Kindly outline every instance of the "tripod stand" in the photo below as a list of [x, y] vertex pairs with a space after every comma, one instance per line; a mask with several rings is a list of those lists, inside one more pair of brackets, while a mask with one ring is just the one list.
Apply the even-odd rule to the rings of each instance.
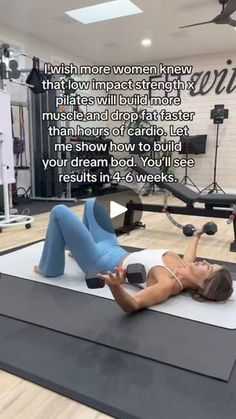
[[[199, 188], [197, 186], [191, 179], [188, 175], [188, 168], [186, 165], [185, 170], [185, 174], [181, 182], [181, 184], [188, 185], [192, 186], [197, 189], [198, 192], [200, 192]], [[188, 159], [188, 155], [186, 152], [186, 162]]]
[[[206, 150], [206, 145], [207, 135], [206, 135], [200, 134], [202, 135], [198, 135], [184, 136], [180, 137], [181, 147], [181, 149], [180, 154], [184, 154], [186, 162], [188, 161], [188, 154], [192, 154], [196, 155], [205, 154]], [[197, 189], [198, 192], [200, 192], [199, 188], [197, 186], [193, 181], [188, 175], [188, 166], [186, 163], [185, 170], [185, 174], [181, 182], [180, 183], [185, 185], [189, 185], [192, 186]]]
[[218, 157], [219, 139], [219, 124], [217, 124], [216, 142], [215, 153], [214, 173], [214, 175], [213, 182], [201, 191], [201, 193], [205, 191], [209, 190], [209, 194], [213, 193], [217, 192], [216, 193], [220, 192], [225, 193], [223, 189], [221, 187], [217, 182], [216, 180], [217, 178], [217, 161]]
[[217, 182], [217, 162], [218, 158], [219, 138], [219, 125], [224, 123], [224, 119], [227, 119], [229, 114], [228, 110], [224, 110], [224, 105], [215, 105], [215, 107], [211, 112], [211, 120], [212, 118], [217, 127], [216, 132], [216, 141], [215, 152], [214, 173], [213, 182], [202, 190], [201, 193], [209, 190], [208, 194], [221, 192], [225, 194], [224, 190], [221, 187]]
[[[146, 182], [139, 191], [138, 194], [141, 195], [141, 193], [143, 197], [146, 197], [150, 195], [150, 193], [155, 194], [156, 190], [158, 192], [160, 189], [156, 186], [155, 182]], [[151, 151], [150, 157], [151, 159], [155, 159], [156, 158], [156, 154], [155, 151]]]
[[[136, 149], [134, 153], [131, 154], [137, 154], [140, 158], [141, 152], [140, 154], [139, 143], [141, 142], [144, 144], [149, 144], [150, 148], [149, 152], [149, 156], [151, 160], [155, 160], [158, 154], [159, 157], [159, 153], [155, 151], [154, 146], [154, 141], [160, 141], [160, 137], [153, 137], [152, 139], [149, 137], [138, 137], [132, 136], [131, 139], [130, 143], [136, 145]], [[145, 196], [149, 196], [150, 193], [154, 194], [159, 191], [159, 189], [156, 185], [155, 182], [147, 182], [147, 180], [138, 192], [139, 195]], [[141, 161], [140, 164], [142, 165]]]

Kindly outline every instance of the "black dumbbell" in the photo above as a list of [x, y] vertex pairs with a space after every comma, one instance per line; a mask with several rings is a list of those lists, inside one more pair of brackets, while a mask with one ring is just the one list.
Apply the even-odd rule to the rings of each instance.
[[[127, 271], [126, 275], [129, 283], [132, 284], [144, 283], [146, 280], [146, 270], [143, 264], [138, 263], [136, 264], [131, 264], [127, 266]], [[95, 272], [91, 272], [87, 274], [86, 279], [86, 283], [88, 287], [88, 288], [93, 289], [103, 288], [105, 286], [105, 282], [101, 279], [96, 276], [98, 272], [97, 271]], [[107, 272], [103, 272], [104, 275]]]
[[89, 272], [86, 276], [86, 283], [88, 288], [90, 289], [94, 289], [103, 288], [105, 285], [105, 283], [103, 279], [97, 277], [96, 275], [99, 273], [104, 274], [105, 276], [106, 272], [91, 271], [93, 272]]
[[203, 227], [203, 231], [208, 235], [213, 235], [217, 232], [218, 228], [217, 230], [217, 225], [213, 222], [210, 222], [206, 223]]
[[189, 237], [193, 236], [195, 231], [196, 231], [196, 229], [192, 224], [188, 224], [183, 227], [183, 232], [185, 236]]
[[146, 270], [144, 265], [139, 263], [135, 263], [137, 264], [131, 264], [127, 266], [127, 278], [129, 283], [132, 284], [144, 283], [146, 280]]
[[[207, 222], [203, 227], [203, 232], [208, 235], [214, 235], [217, 231], [217, 225], [213, 222]], [[183, 232], [185, 236], [190, 237], [194, 235], [194, 234], [197, 230], [192, 224], [188, 224], [183, 227]]]

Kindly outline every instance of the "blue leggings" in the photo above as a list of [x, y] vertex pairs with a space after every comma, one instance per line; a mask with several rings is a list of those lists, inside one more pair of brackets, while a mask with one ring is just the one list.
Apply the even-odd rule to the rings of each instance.
[[[85, 274], [89, 272], [96, 271], [101, 272], [114, 271], [114, 268], [118, 266], [122, 260], [128, 253], [119, 245], [110, 219], [104, 208], [96, 202], [95, 204], [95, 199], [91, 199], [86, 203], [82, 222], [66, 205], [59, 205], [54, 207], [51, 212], [49, 223], [42, 255], [39, 265], [41, 273], [46, 277], [54, 277], [63, 275], [65, 264], [65, 248], [68, 248], [72, 253], [74, 258]], [[96, 207], [96, 217], [99, 221], [99, 225], [94, 216], [94, 204]], [[101, 226], [105, 227], [104, 230]]]

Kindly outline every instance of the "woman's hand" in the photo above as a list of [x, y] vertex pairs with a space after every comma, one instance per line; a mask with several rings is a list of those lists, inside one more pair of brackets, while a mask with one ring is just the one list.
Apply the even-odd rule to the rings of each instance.
[[197, 230], [194, 232], [194, 236], [200, 238], [204, 233], [203, 226], [201, 229]]
[[101, 279], [105, 281], [105, 283], [109, 286], [119, 286], [125, 282], [126, 274], [126, 270], [122, 269], [115, 268], [115, 273], [110, 273], [112, 272], [108, 271], [107, 274], [97, 274], [96, 276]]

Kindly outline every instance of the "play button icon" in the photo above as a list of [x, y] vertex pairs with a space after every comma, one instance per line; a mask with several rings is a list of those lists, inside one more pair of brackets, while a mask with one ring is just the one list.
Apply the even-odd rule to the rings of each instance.
[[110, 192], [110, 190], [106, 191], [103, 195], [98, 196], [95, 200], [93, 207], [93, 214], [95, 219], [97, 223], [104, 231], [112, 233], [116, 230], [116, 232], [124, 227], [126, 216], [128, 216], [127, 219], [132, 219], [132, 222], [137, 223], [141, 222], [142, 214], [142, 210], [135, 210], [131, 218], [128, 213], [127, 204], [131, 201], [134, 203], [139, 204], [140, 208], [142, 208], [142, 203], [141, 199], [139, 195], [136, 191], [129, 187], [122, 185], [120, 185]]
[[110, 218], [112, 219], [127, 212], [127, 208], [122, 205], [119, 204], [113, 201], [111, 201], [110, 204]]

